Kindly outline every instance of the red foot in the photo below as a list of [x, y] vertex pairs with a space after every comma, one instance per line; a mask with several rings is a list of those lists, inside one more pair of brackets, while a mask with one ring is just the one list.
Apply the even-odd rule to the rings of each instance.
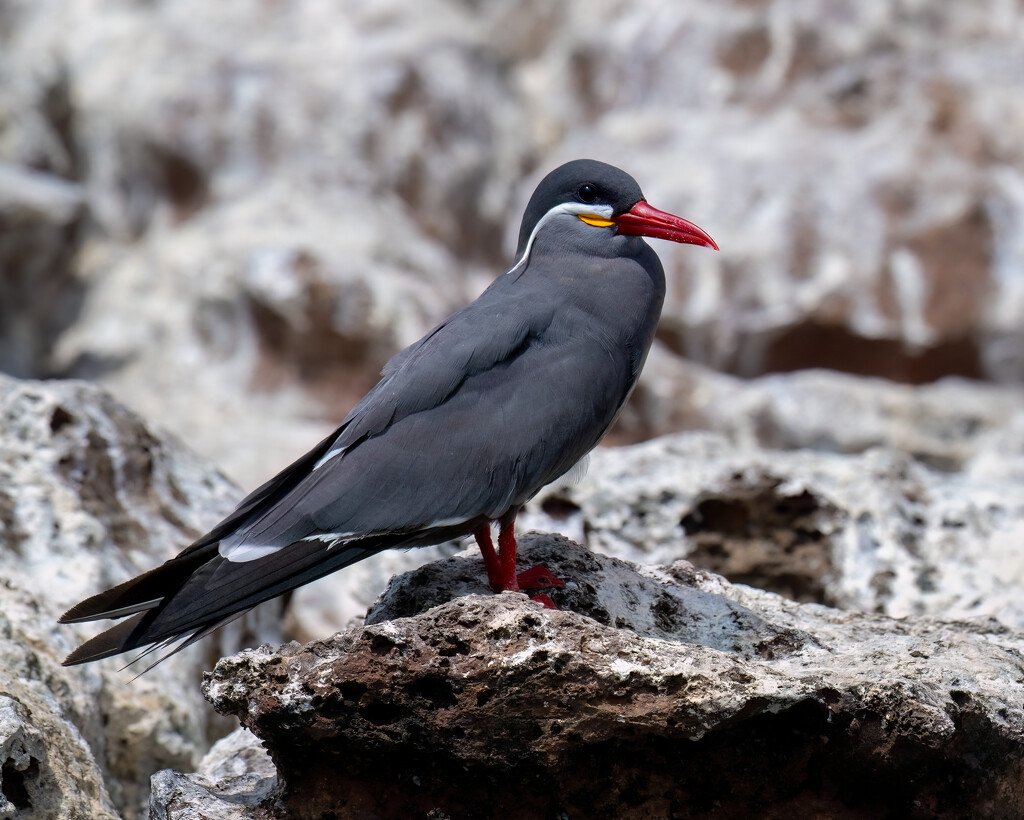
[[543, 565], [537, 565], [517, 574], [517, 581], [520, 589], [529, 590], [544, 588], [561, 588], [565, 586], [565, 582], [555, 576], [553, 572]]
[[[514, 535], [514, 517], [511, 521], [503, 522], [500, 528], [497, 552], [493, 545], [489, 526], [480, 527], [474, 533], [483, 557], [490, 585], [495, 592], [509, 591], [518, 592], [523, 589], [556, 588], [564, 587], [565, 583], [554, 575], [546, 566], [538, 565], [516, 575], [516, 556], [517, 546]], [[542, 604], [545, 608], [558, 609], [548, 595], [542, 593], [532, 596], [532, 600]]]

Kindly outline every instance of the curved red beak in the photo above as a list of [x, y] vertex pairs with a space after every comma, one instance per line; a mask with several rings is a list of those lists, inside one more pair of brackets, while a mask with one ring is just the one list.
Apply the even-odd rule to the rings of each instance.
[[612, 217], [612, 221], [617, 225], [618, 233], [624, 235], [633, 235], [664, 239], [680, 243], [697, 245], [719, 250], [718, 246], [708, 234], [692, 223], [680, 217], [659, 210], [651, 206], [646, 201], [640, 200], [629, 211], [617, 217]]

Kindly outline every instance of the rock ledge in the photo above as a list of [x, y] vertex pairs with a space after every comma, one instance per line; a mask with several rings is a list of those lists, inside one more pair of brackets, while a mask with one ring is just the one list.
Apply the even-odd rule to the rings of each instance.
[[737, 817], [780, 811], [795, 817], [869, 815], [892, 812], [905, 816], [1019, 816], [1024, 810], [1024, 636], [993, 623], [948, 623], [845, 613], [728, 583], [683, 562], [655, 570], [594, 554], [563, 538], [532, 534], [523, 539], [524, 561], [544, 561], [568, 583], [556, 596], [562, 611], [546, 611], [519, 594], [480, 595], [481, 562], [459, 558], [438, 562], [396, 580], [364, 625], [322, 641], [247, 651], [221, 661], [203, 688], [219, 712], [234, 715], [264, 742], [279, 772], [277, 795], [247, 816], [312, 817], [508, 816]]

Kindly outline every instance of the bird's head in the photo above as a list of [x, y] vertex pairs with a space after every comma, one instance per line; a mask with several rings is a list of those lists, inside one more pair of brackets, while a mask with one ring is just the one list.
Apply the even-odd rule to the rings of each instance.
[[526, 261], [535, 240], [542, 230], [557, 223], [564, 229], [595, 232], [579, 234], [580, 240], [598, 251], [613, 236], [641, 236], [703, 246], [717, 250], [718, 246], [710, 236], [688, 220], [657, 209], [647, 203], [637, 182], [630, 175], [615, 167], [595, 160], [581, 159], [567, 163], [552, 171], [539, 183], [526, 208], [520, 232], [515, 268]]

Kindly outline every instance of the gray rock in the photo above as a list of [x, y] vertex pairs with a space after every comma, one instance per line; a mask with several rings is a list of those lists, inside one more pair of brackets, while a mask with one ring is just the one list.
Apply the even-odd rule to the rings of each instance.
[[712, 810], [727, 817], [782, 812], [795, 817], [895, 812], [908, 817], [1016, 816], [1024, 809], [1016, 785], [1024, 755], [1024, 677], [1020, 661], [1024, 634], [990, 622], [961, 623], [846, 613], [726, 582], [681, 561], [665, 568], [646, 568], [595, 554], [561, 538], [533, 536], [523, 539], [526, 561], [543, 561], [568, 583], [553, 595], [564, 609], [551, 612], [517, 594], [462, 595], [479, 583], [479, 562], [453, 558], [395, 582], [368, 626], [352, 628], [326, 641], [247, 651], [221, 662], [203, 686], [218, 711], [235, 716], [264, 741], [281, 777], [280, 790], [262, 808], [275, 816], [318, 817], [331, 812], [373, 817], [462, 816], [697, 816]]
[[79, 642], [97, 631], [96, 625], [58, 626], [56, 620], [71, 604], [171, 557], [232, 508], [240, 492], [228, 481], [173, 439], [159, 434], [94, 385], [72, 382], [27, 382], [0, 376], [0, 608], [4, 622], [0, 634], [0, 691], [23, 726], [13, 724], [3, 763], [4, 795], [28, 817], [99, 817], [116, 809], [129, 819], [145, 811], [152, 772], [168, 767], [192, 769], [212, 739], [229, 728], [204, 705], [197, 688], [201, 672], [227, 651], [280, 637], [281, 602], [273, 603], [221, 633], [217, 641], [188, 649], [137, 679], [116, 660], [66, 670], [59, 661]]
[[1006, 171], [1005, 156], [1019, 168], [1021, 148], [1006, 139], [1019, 125], [1014, 78], [1024, 66], [1012, 29], [1021, 14], [989, 1], [966, 9], [904, 6], [895, 2], [865, 4], [839, 12], [825, 0], [800, 0], [719, 7], [716, 14], [695, 14], [691, 6], [623, 6], [607, 0], [596, 5], [568, 6], [547, 25], [549, 38], [531, 67], [537, 104], [561, 138], [552, 149], [554, 160], [599, 149], [609, 157], [627, 158], [654, 203], [699, 216], [725, 251], [718, 255], [663, 249], [673, 287], [661, 333], [675, 351], [742, 376], [821, 365], [915, 382], [952, 374], [1021, 380], [1020, 284], [1005, 285], [1022, 258], [1018, 227], [1023, 216], [1020, 171]]
[[[587, 475], [575, 484], [563, 481], [542, 490], [523, 525], [574, 533], [598, 553], [663, 564], [681, 557], [740, 582], [779, 592], [792, 599], [893, 616], [926, 615], [948, 619], [992, 617], [1016, 629], [1024, 629], [1024, 553], [1017, 547], [1024, 539], [1024, 474], [993, 457], [985, 442], [959, 437], [943, 448], [950, 457], [957, 451], [968, 469], [951, 473], [933, 469], [897, 450], [877, 447], [856, 455], [740, 447], [715, 434], [695, 433], [664, 437], [631, 447], [595, 450]], [[928, 441], [927, 423], [922, 423], [917, 437]]]
[[[620, 443], [678, 430], [708, 429], [722, 436], [676, 439], [627, 453], [597, 454], [585, 483], [540, 497], [524, 522], [574, 534], [600, 549], [668, 564], [683, 555], [730, 575], [807, 599], [897, 616], [990, 617], [1020, 628], [1020, 492], [1024, 474], [1024, 420], [1018, 391], [953, 381], [918, 390], [817, 372], [744, 381], [686, 366], [679, 355], [743, 376], [819, 365], [913, 382], [954, 374], [1021, 382], [1024, 189], [1019, 93], [1021, 9], [999, 0], [965, 4], [870, 3], [841, 8], [825, 0], [695, 6], [691, 4], [391, 3], [124, 4], [103, 0], [52, 0], [4, 7], [0, 57], [0, 368], [20, 374], [77, 374], [102, 382], [157, 423], [174, 430], [250, 488], [320, 438], [370, 384], [384, 358], [476, 293], [501, 266], [535, 176], [569, 156], [594, 155], [632, 170], [654, 204], [691, 216], [722, 243], [718, 255], [660, 246], [672, 284], [658, 351], [615, 436]], [[56, 660], [84, 630], [45, 631], [60, 607], [166, 558], [231, 505], [237, 491], [198, 462], [82, 387], [0, 384], [0, 574], [40, 609], [10, 605], [35, 653], [10, 663], [49, 669], [67, 684], [81, 735], [97, 755], [113, 805], [135, 812], [152, 766], [190, 767], [212, 730], [187, 694], [165, 711], [161, 692], [188, 692], [205, 655], [199, 649], [164, 666], [176, 683], [111, 684], [111, 672], [58, 670]], [[290, 620], [296, 636], [323, 634], [360, 612], [392, 572], [432, 554], [392, 555], [298, 594]], [[207, 658], [251, 635], [271, 635], [280, 611], [270, 608], [228, 631]], [[105, 731], [96, 702], [113, 717]]]
[[[384, 361], [482, 288], [481, 262], [498, 267], [510, 175], [517, 176], [531, 147], [507, 75], [482, 45], [485, 33], [459, 5], [435, 0], [393, 14], [378, 6], [322, 7], [303, 2], [290, 7], [284, 21], [273, 6], [213, 12], [205, 3], [186, 2], [155, 24], [149, 10], [93, 18], [66, 49], [78, 90], [78, 133], [90, 162], [89, 205], [102, 232], [82, 267], [91, 284], [78, 325], [66, 334], [55, 353], [55, 366], [67, 374], [99, 379], [147, 416], [174, 429], [248, 485], [258, 484], [297, 450], [309, 445], [373, 384]], [[247, 32], [239, 41], [201, 34], [213, 30]], [[307, 57], [293, 61], [296, 46]]]
[[[63, 671], [50, 647], [58, 642], [54, 621], [40, 615], [41, 603], [4, 577], [0, 581], [0, 765], [0, 818], [7, 820], [52, 820], [56, 818], [92, 818], [112, 820], [119, 817], [111, 791], [121, 798], [117, 783], [107, 780], [104, 763], [97, 761], [96, 749], [106, 745], [99, 724], [99, 709], [93, 698], [101, 694], [100, 686], [83, 686], [79, 676]], [[176, 755], [167, 762], [189, 763], [189, 756]], [[136, 745], [126, 736], [123, 746]]]
[[[520, 528], [559, 532], [604, 553], [637, 561], [668, 563], [682, 557], [736, 580], [808, 601], [899, 616], [915, 613], [947, 618], [990, 614], [1013, 626], [1024, 624], [1019, 592], [1024, 576], [1016, 545], [1024, 535], [1024, 390], [950, 379], [920, 388], [824, 371], [774, 375], [746, 381], [678, 362], [662, 353], [652, 356], [637, 393], [643, 412], [668, 426], [715, 431], [718, 435], [667, 436], [632, 448], [599, 448], [590, 456], [589, 465], [542, 491], [520, 516]], [[390, 577], [456, 551], [455, 544], [444, 549], [386, 553], [295, 592], [289, 615], [293, 637], [303, 640], [325, 637], [363, 614]], [[629, 410], [618, 435], [635, 433], [637, 417]], [[673, 404], [674, 395], [687, 395], [685, 404]], [[467, 554], [478, 555], [470, 539]]]
[[1010, 461], [1020, 447], [997, 448], [991, 440], [1019, 425], [1024, 411], [1024, 389], [950, 378], [929, 385], [911, 386], [824, 370], [808, 370], [741, 380], [677, 358], [655, 348], [637, 388], [635, 408], [628, 409], [616, 435], [621, 444], [650, 439], [663, 430], [705, 430], [720, 433], [738, 445], [781, 450], [807, 450], [857, 454], [873, 447], [895, 448], [936, 469], [949, 472], [970, 468], [969, 461], [984, 452], [998, 450]]
[[84, 197], [80, 187], [54, 175], [6, 162], [0, 152], [0, 288], [4, 296], [0, 306], [0, 371], [23, 377], [45, 374], [50, 366], [49, 356], [57, 339], [76, 319], [85, 288], [74, 277], [72, 259], [78, 248], [84, 212]]
[[172, 770], [164, 770], [153, 775], [149, 820], [242, 820], [253, 816], [252, 808], [271, 797], [277, 784], [276, 771], [259, 740], [245, 729], [238, 729], [217, 742], [202, 760], [195, 774], [181, 774]]

